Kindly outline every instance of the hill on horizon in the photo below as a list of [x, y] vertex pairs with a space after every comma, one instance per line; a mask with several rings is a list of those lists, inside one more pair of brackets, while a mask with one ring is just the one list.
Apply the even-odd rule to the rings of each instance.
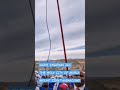
[[[68, 61], [72, 61], [76, 60], [85, 61], [85, 59], [67, 59]], [[62, 61], [63, 63], [64, 59], [58, 59], [56, 60], [48, 60], [54, 62], [55, 61]], [[47, 61], [47, 60], [41, 60], [39, 61], [34, 61], [36, 62]]]

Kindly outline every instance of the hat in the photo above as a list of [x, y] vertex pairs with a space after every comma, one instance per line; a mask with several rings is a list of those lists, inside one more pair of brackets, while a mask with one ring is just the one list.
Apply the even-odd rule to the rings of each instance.
[[61, 84], [59, 87], [61, 88], [59, 89], [66, 90], [67, 88], [68, 87], [64, 84]]

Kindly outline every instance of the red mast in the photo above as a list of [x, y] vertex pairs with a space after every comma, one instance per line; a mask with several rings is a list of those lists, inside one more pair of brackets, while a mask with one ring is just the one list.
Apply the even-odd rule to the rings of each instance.
[[[64, 38], [64, 36], [62, 24], [60, 11], [59, 5], [59, 1], [57, 0], [57, 5], [59, 18], [60, 26], [61, 30], [62, 42], [63, 43], [64, 55], [65, 63], [67, 63], [67, 58], [65, 45]], [[66, 70], [68, 70], [68, 67], [66, 67]]]

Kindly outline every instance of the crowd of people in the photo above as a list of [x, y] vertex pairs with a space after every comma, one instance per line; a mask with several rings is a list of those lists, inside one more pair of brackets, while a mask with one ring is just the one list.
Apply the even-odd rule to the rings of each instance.
[[[35, 77], [36, 85], [36, 89], [34, 90], [85, 90], [85, 72], [83, 72], [81, 71], [80, 75], [72, 75], [66, 76], [66, 75], [52, 76], [40, 76], [36, 70], [35, 72]], [[44, 78], [42, 79], [47, 78], [56, 79], [65, 78], [69, 78], [67, 77], [74, 79], [72, 78], [78, 79], [76, 78], [81, 79], [81, 82], [79, 83], [72, 83], [74, 82], [68, 83], [51, 83], [47, 82], [45, 83], [39, 82], [39, 79]]]

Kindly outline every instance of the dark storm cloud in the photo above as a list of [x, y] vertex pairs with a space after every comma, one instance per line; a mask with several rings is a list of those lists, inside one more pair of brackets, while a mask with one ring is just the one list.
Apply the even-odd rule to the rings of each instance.
[[[32, 18], [32, 15], [30, 10], [29, 1], [27, 0], [4, 0], [0, 1], [0, 74], [1, 72], [0, 78], [0, 82], [3, 81], [9, 81], [9, 82], [13, 81], [13, 80], [17, 82], [21, 80], [22, 82], [24, 81], [28, 81], [30, 78], [30, 74], [32, 71], [34, 59], [34, 51], [35, 47], [34, 42], [35, 37], [34, 25]], [[32, 0], [33, 9], [34, 11], [34, 0]], [[7, 74], [7, 79], [6, 77]], [[27, 75], [28, 77], [25, 76]]]
[[120, 19], [119, 17], [120, 15], [119, 8], [118, 8], [120, 1], [107, 1], [109, 0], [103, 1], [105, 0], [101, 1], [94, 1], [94, 3], [92, 3], [93, 0], [91, 1], [87, 1], [86, 4], [86, 26], [88, 22], [89, 23], [89, 27], [85, 27], [87, 28], [91, 28], [91, 30], [86, 32], [90, 32], [92, 31], [96, 32], [100, 32], [102, 31], [104, 32], [103, 26], [104, 27], [105, 27], [106, 30], [104, 31], [111, 31], [113, 30], [109, 28], [112, 28], [109, 26], [113, 25], [112, 26], [114, 25], [115, 31], [118, 31], [117, 27], [119, 26], [116, 25]]
[[[35, 39], [31, 36], [33, 35], [32, 31], [33, 33], [34, 28], [32, 20], [31, 15], [29, 4], [27, 0], [25, 1], [8, 1], [7, 7], [5, 6], [6, 2], [5, 1], [1, 3], [2, 10], [1, 11], [0, 18], [1, 16], [0, 23], [1, 27], [0, 28], [1, 32], [0, 33], [0, 43], [1, 41], [0, 48], [0, 53], [1, 55], [5, 53], [14, 53], [15, 57], [15, 51], [17, 55], [18, 54], [24, 51], [29, 53], [29, 50], [25, 50], [30, 48], [26, 48], [26, 46], [31, 47], [30, 42], [31, 44], [31, 39]], [[8, 59], [9, 61], [10, 57], [10, 55]], [[26, 25], [25, 23], [26, 21]], [[27, 44], [26, 42], [27, 40]], [[18, 47], [19, 45], [19, 49]]]
[[119, 52], [120, 46], [120, 41], [119, 36], [120, 34], [118, 33], [120, 26], [120, 22], [119, 24], [120, 18], [120, 14], [119, 9], [120, 11], [119, 5], [120, 1], [106, 0], [92, 1], [94, 0], [87, 0], [86, 5], [86, 68], [87, 68], [86, 72], [88, 77], [116, 77], [120, 76], [119, 67], [118, 63], [120, 63], [119, 57], [120, 51]]

